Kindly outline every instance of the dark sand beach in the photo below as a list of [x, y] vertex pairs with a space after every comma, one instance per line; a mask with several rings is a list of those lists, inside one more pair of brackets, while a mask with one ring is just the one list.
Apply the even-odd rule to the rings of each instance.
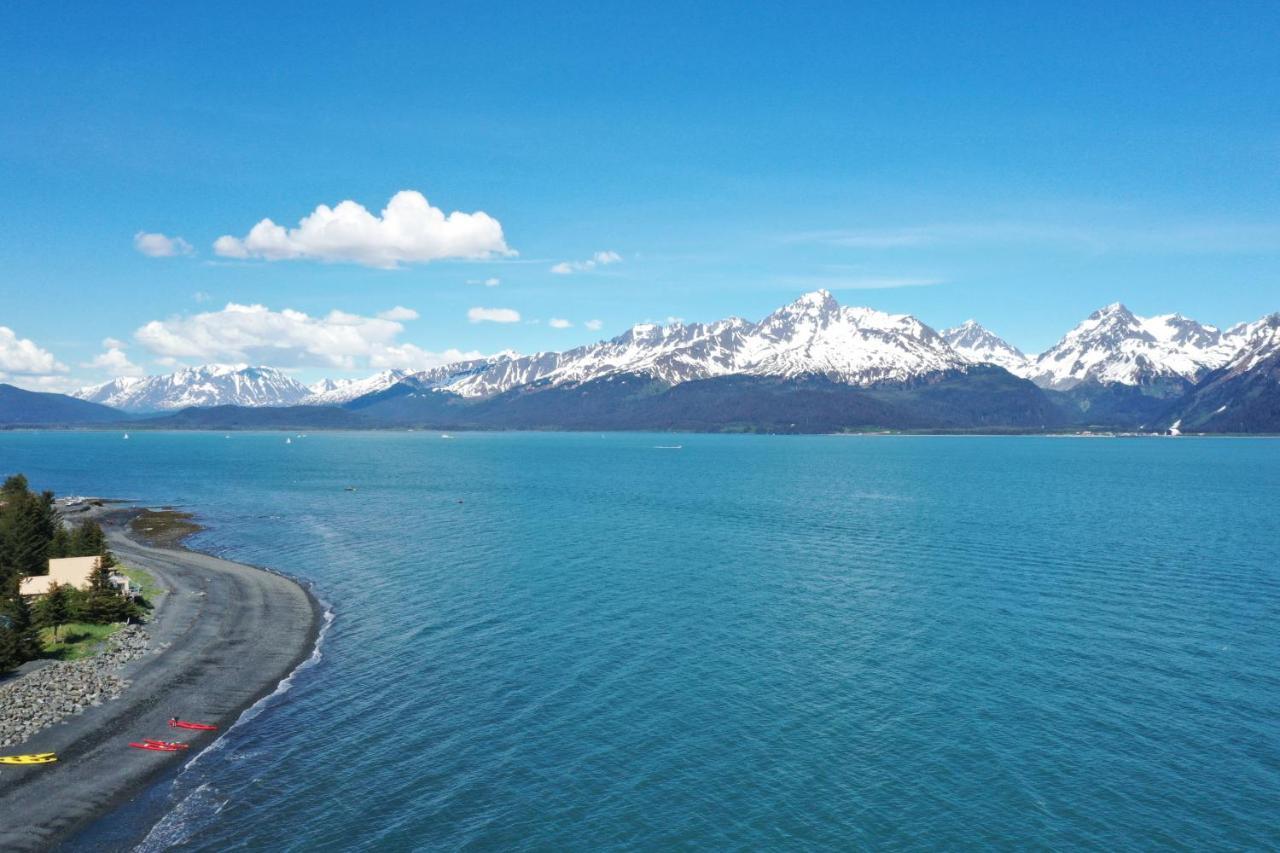
[[[0, 850], [45, 849], [76, 834], [96, 818], [133, 799], [166, 770], [187, 761], [219, 734], [171, 729], [166, 722], [172, 716], [212, 723], [225, 730], [245, 709], [275, 690], [279, 682], [312, 654], [323, 616], [319, 603], [301, 585], [281, 575], [191, 551], [143, 543], [125, 527], [133, 511], [116, 509], [101, 517], [113, 551], [122, 563], [147, 570], [167, 593], [155, 597], [155, 608], [148, 626], [153, 647], [162, 649], [127, 664], [120, 673], [132, 682], [123, 695], [45, 729], [22, 744], [4, 749], [5, 754], [57, 752], [60, 760], [54, 765], [0, 768]], [[192, 749], [175, 754], [130, 749], [128, 742], [145, 738], [186, 741]]]

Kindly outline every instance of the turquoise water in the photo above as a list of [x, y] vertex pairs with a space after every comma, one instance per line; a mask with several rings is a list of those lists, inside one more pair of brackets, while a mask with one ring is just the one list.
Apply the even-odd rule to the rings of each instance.
[[1275, 848], [1280, 843], [1280, 444], [1272, 440], [1078, 440], [1043, 438], [873, 438], [519, 434], [313, 434], [286, 446], [282, 435], [48, 433], [0, 433], [0, 470], [24, 470], [39, 487], [193, 505], [211, 526], [196, 546], [308, 578], [337, 613], [318, 664], [296, 675], [290, 690], [152, 798], [163, 815], [145, 847], [199, 850], [807, 848]]

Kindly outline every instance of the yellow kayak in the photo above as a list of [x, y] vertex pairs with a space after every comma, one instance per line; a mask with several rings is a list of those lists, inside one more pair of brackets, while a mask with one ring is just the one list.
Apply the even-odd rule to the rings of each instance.
[[0, 764], [19, 765], [48, 764], [58, 761], [55, 753], [39, 753], [35, 754], [0, 756]]

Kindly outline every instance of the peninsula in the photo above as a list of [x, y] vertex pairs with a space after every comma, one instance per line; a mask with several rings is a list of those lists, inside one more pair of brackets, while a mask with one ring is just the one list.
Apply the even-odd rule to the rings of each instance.
[[[323, 613], [316, 599], [297, 582], [275, 573], [173, 546], [151, 545], [130, 528], [130, 521], [144, 510], [104, 507], [87, 511], [102, 525], [112, 551], [123, 564], [147, 571], [162, 592], [154, 596], [154, 607], [146, 626], [149, 641], [145, 653], [129, 656], [117, 673], [129, 683], [120, 696], [89, 707], [33, 734], [27, 741], [4, 748], [3, 753], [57, 753], [57, 764], [0, 768], [0, 850], [44, 850], [77, 834], [95, 819], [138, 796], [159, 775], [208, 746], [248, 708], [270, 692], [313, 653]], [[128, 742], [149, 737], [186, 740], [192, 746], [185, 754], [130, 750]], [[219, 732], [174, 732], [166, 723], [175, 714], [218, 725]], [[15, 689], [23, 678], [39, 676], [38, 672], [0, 680], [0, 691]]]

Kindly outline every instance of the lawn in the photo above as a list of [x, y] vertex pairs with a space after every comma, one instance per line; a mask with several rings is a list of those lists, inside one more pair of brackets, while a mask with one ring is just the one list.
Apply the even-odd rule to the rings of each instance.
[[148, 602], [153, 601], [155, 597], [165, 593], [165, 589], [161, 587], [149, 573], [144, 570], [121, 565], [116, 568], [128, 578], [132, 587]]
[[102, 625], [76, 622], [59, 626], [57, 642], [53, 638], [53, 630], [49, 628], [40, 629], [40, 638], [46, 657], [62, 660], [76, 660], [96, 654], [101, 643], [121, 628], [124, 623]]

